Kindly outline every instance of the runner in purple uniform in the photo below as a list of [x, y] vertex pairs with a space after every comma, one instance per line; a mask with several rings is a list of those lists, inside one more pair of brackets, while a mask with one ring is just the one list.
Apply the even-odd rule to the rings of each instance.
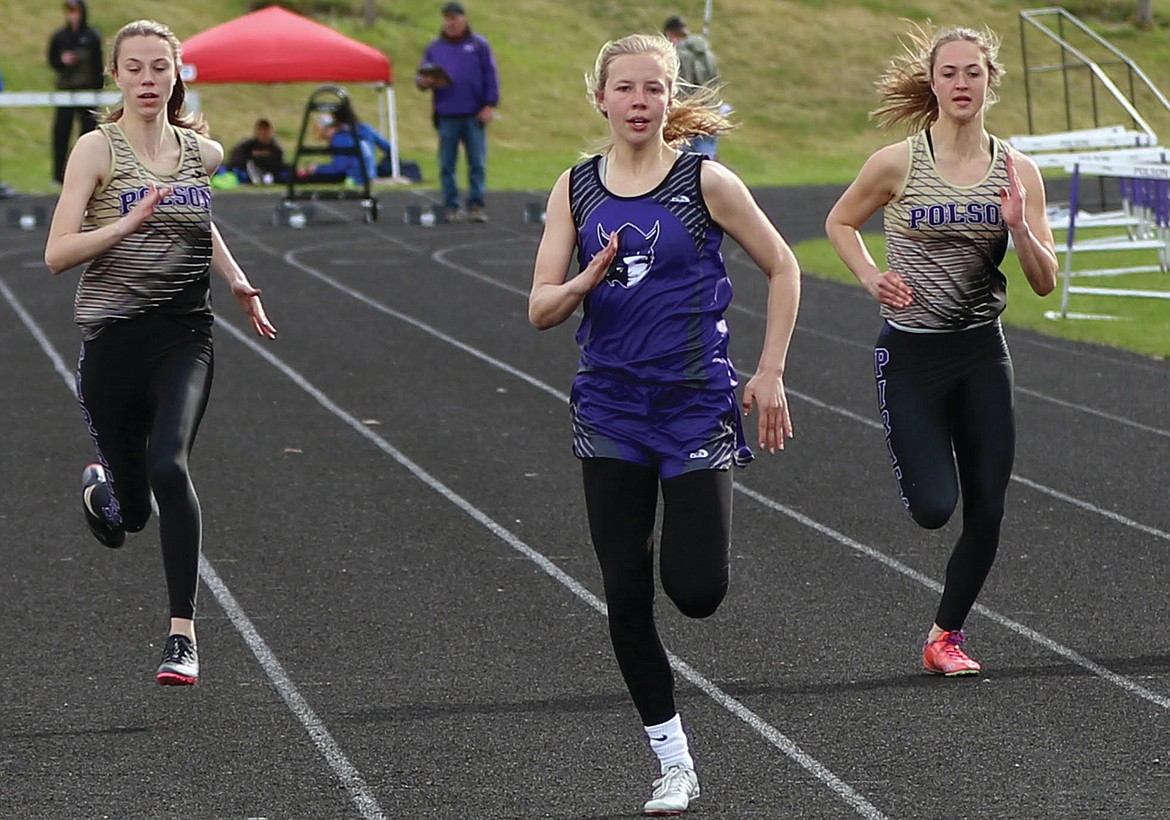
[[[632, 35], [603, 45], [588, 83], [594, 105], [609, 120], [611, 136], [597, 154], [561, 174], [551, 193], [529, 301], [529, 319], [540, 330], [561, 324], [582, 305], [585, 312], [576, 337], [582, 354], [571, 397], [574, 454], [580, 459], [591, 535], [603, 578], [611, 638], [619, 667], [661, 767], [646, 814], [678, 814], [700, 795], [693, 759], [675, 703], [672, 671], [654, 623], [654, 530], [659, 490], [664, 502], [658, 561], [663, 589], [681, 612], [695, 619], [714, 614], [728, 590], [732, 481], [731, 465], [744, 466], [753, 457], [744, 437], [724, 313], [732, 297], [731, 285], [719, 250], [725, 231], [742, 246], [769, 281], [763, 349], [754, 375], [743, 388], [742, 411], [758, 413], [758, 446], [774, 453], [793, 433], [782, 379], [799, 300], [799, 267], [790, 249], [739, 178], [724, 166], [679, 149], [691, 137], [721, 133], [729, 128], [713, 91], [677, 98], [677, 55], [670, 41], [659, 35]], [[568, 277], [575, 250], [580, 273]]]

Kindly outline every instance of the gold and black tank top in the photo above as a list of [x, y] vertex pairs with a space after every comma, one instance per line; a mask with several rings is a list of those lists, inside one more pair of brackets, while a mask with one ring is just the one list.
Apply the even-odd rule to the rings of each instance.
[[209, 328], [212, 322], [210, 297], [211, 227], [211, 187], [195, 133], [186, 128], [174, 128], [180, 143], [180, 159], [174, 171], [160, 173], [147, 168], [138, 158], [117, 122], [98, 126], [109, 141], [112, 159], [110, 177], [91, 196], [83, 222], [83, 230], [95, 230], [124, 216], [147, 194], [150, 185], [171, 187], [171, 192], [159, 205], [152, 216], [136, 231], [93, 259], [82, 274], [75, 298], [75, 320], [87, 340], [94, 337], [109, 323], [132, 318], [157, 310], [195, 328]]
[[1002, 218], [1000, 189], [1008, 184], [1005, 156], [1007, 149], [998, 139], [991, 138], [992, 160], [983, 178], [971, 185], [954, 185], [940, 177], [927, 130], [908, 137], [909, 166], [902, 190], [884, 209], [884, 226], [887, 245], [887, 268], [901, 274], [914, 292], [914, 304], [899, 310], [882, 304], [881, 315], [900, 327], [928, 330], [957, 330], [992, 321], [1001, 314], [1006, 304], [1006, 278], [1000, 269], [1008, 244], [1008, 233]]

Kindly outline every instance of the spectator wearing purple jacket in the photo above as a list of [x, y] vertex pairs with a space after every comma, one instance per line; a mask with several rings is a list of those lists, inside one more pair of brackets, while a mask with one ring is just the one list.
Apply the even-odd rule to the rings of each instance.
[[[438, 153], [441, 187], [448, 222], [468, 220], [485, 223], [486, 126], [494, 118], [499, 96], [498, 73], [488, 40], [471, 30], [462, 3], [448, 1], [441, 9], [443, 24], [441, 34], [426, 47], [414, 82], [419, 89], [433, 91], [434, 122], [439, 136]], [[461, 209], [455, 173], [460, 142], [464, 146], [468, 168], [468, 190], [465, 210]]]

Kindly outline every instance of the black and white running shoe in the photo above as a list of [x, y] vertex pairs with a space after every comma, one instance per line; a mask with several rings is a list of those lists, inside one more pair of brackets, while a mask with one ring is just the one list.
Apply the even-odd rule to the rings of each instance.
[[173, 634], [167, 637], [162, 660], [156, 675], [159, 685], [196, 685], [199, 679], [199, 664], [197, 650], [193, 642], [183, 634]]
[[125, 542], [126, 533], [123, 527], [109, 524], [100, 511], [111, 504], [112, 498], [105, 470], [101, 464], [94, 463], [87, 466], [83, 471], [81, 480], [83, 500], [83, 509], [88, 527], [97, 540], [108, 548], [120, 548]]

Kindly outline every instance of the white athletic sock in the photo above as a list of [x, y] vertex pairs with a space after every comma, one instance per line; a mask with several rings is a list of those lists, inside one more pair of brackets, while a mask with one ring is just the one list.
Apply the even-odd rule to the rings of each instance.
[[671, 765], [681, 765], [690, 769], [694, 769], [694, 763], [689, 750], [687, 738], [683, 730], [680, 715], [676, 713], [669, 721], [653, 726], [644, 727], [651, 749], [659, 759], [662, 773]]

